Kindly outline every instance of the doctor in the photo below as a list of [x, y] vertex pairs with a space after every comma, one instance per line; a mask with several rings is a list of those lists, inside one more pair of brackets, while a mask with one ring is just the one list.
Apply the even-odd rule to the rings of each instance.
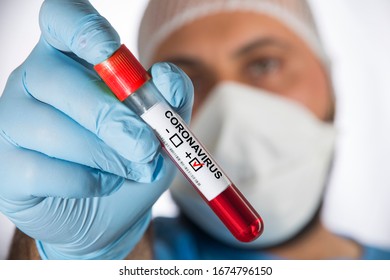
[[[151, 130], [133, 113], [119, 103], [91, 69], [96, 64], [110, 56], [119, 46], [119, 37], [106, 20], [100, 17], [87, 1], [46, 0], [39, 15], [43, 37], [27, 59], [10, 77], [0, 103], [0, 151], [8, 161], [1, 161], [0, 209], [20, 228], [15, 237], [12, 258], [77, 259], [169, 258], [174, 259], [247, 259], [282, 258], [302, 259], [369, 258], [390, 258], [390, 253], [335, 235], [322, 226], [319, 216], [322, 195], [331, 169], [335, 132], [332, 122], [334, 115], [334, 100], [327, 61], [318, 38], [310, 12], [304, 1], [260, 0], [236, 1], [232, 0], [198, 1], [171, 0], [150, 2], [141, 25], [139, 41], [141, 60], [147, 67], [158, 61], [168, 61], [177, 65], [187, 73], [188, 77], [177, 67], [169, 63], [154, 64], [151, 69], [154, 83], [184, 119], [189, 120], [193, 104], [193, 128], [241, 190], [265, 219], [264, 235], [254, 242], [246, 244], [236, 242], [180, 176], [173, 181], [175, 168], [161, 153], [159, 145]], [[183, 214], [175, 219], [158, 219], [151, 223], [150, 207], [171, 184], [172, 193]]]
[[310, 10], [305, 1], [275, 1], [271, 0], [235, 1], [224, 0], [206, 1], [155, 1], [151, 0], [142, 21], [139, 36], [139, 50], [141, 61], [147, 67], [158, 61], [171, 61], [186, 72], [194, 84], [193, 130], [214, 155], [229, 175], [263, 217], [265, 222], [265, 230], [260, 238], [249, 244], [240, 243], [233, 238], [182, 177], [177, 177], [170, 188], [172, 194], [183, 214], [179, 219], [155, 219], [155, 253], [158, 258], [254, 259], [265, 258], [317, 259], [352, 258], [365, 258], [367, 250], [352, 240], [331, 234], [320, 222], [319, 215], [322, 197], [329, 176], [334, 149], [335, 128], [332, 123], [335, 112], [334, 96], [329, 75], [329, 64], [319, 38]]

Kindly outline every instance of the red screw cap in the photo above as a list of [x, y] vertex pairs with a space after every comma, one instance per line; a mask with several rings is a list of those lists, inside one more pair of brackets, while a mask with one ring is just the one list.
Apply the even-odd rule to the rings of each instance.
[[120, 101], [124, 100], [151, 78], [149, 74], [124, 44], [121, 47], [108, 59], [94, 66], [94, 68], [98, 74]]

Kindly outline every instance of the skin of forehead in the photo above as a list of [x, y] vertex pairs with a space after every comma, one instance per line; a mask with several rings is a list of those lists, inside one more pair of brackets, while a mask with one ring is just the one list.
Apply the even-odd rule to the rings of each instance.
[[[264, 14], [247, 12], [230, 12], [228, 13], [222, 13], [214, 14], [200, 18], [183, 26], [174, 32], [169, 36], [157, 47], [153, 60], [158, 62], [162, 58], [183, 56], [190, 57], [199, 57], [199, 53], [206, 54], [210, 54], [210, 58], [215, 59], [215, 49], [214, 47], [217, 43], [221, 48], [220, 41], [225, 43], [222, 45], [223, 51], [219, 48], [223, 53], [232, 53], [238, 49], [244, 44], [253, 40], [253, 38], [274, 37], [293, 43], [298, 47], [302, 48], [307, 52], [311, 52], [304, 41], [287, 27], [275, 19]], [[204, 40], [194, 43], [194, 34], [201, 33]], [[235, 24], [226, 25], [226, 17], [227, 17]]]
[[[229, 74], [229, 70], [232, 74], [236, 69], [229, 67], [228, 60], [232, 55], [255, 40], [263, 38], [272, 38], [284, 44], [294, 52], [305, 58], [306, 63], [310, 63], [316, 70], [309, 73], [312, 77], [306, 79], [308, 84], [314, 80], [318, 81], [318, 85], [315, 91], [318, 92], [321, 100], [310, 102], [317, 102], [317, 107], [323, 106], [327, 108], [318, 110], [327, 111], [326, 115], [330, 115], [330, 117], [320, 117], [324, 119], [329, 120], [333, 118], [333, 97], [329, 79], [320, 60], [300, 37], [278, 20], [264, 14], [248, 12], [232, 12], [224, 13], [209, 15], [198, 19], [185, 25], [173, 33], [160, 44], [155, 53], [153, 61], [174, 61], [177, 59], [190, 59], [199, 63], [217, 73], [223, 72]], [[306, 98], [312, 98], [307, 93]], [[296, 64], [305, 63], [303, 61]]]

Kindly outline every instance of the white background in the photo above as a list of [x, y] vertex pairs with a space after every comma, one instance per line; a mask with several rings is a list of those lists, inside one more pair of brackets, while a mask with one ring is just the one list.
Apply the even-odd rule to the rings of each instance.
[[[336, 123], [340, 130], [337, 157], [335, 169], [325, 201], [323, 218], [328, 227], [339, 233], [352, 235], [357, 240], [390, 248], [390, 219], [388, 215], [390, 208], [390, 75], [390, 0], [311, 0], [326, 47], [332, 60], [332, 66], [338, 101], [338, 117]], [[38, 13], [41, 0], [0, 0], [0, 60], [2, 64], [0, 68], [0, 92], [2, 92], [9, 73], [24, 60], [39, 38]], [[136, 53], [136, 32], [141, 13], [147, 0], [92, 0], [99, 11], [106, 16], [119, 33], [123, 41]], [[5, 257], [13, 228], [0, 213], [0, 259]], [[158, 213], [165, 213], [167, 205], [159, 206]]]

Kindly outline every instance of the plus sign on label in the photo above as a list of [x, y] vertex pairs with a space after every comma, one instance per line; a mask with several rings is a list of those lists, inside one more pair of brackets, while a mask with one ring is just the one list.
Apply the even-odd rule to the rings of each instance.
[[217, 164], [211, 157], [207, 151], [195, 137], [186, 127], [185, 123], [180, 119], [174, 116], [171, 108], [163, 103], [158, 103], [141, 116], [155, 131], [158, 135], [161, 142], [164, 148], [169, 155], [174, 160], [194, 186], [199, 189], [202, 194], [210, 201], [223, 191], [230, 185], [230, 181], [222, 172], [220, 168]]

